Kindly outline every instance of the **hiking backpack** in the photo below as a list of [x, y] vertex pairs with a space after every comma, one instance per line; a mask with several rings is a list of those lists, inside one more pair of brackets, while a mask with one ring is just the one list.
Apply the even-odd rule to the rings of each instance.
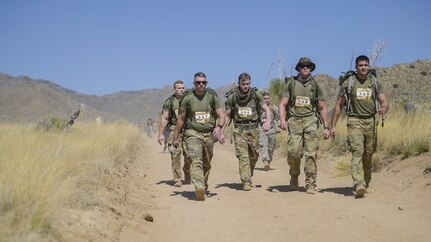
[[[342, 85], [347, 79], [348, 83], [348, 84], [344, 93], [344, 97], [346, 98], [346, 105], [345, 103], [346, 108], [345, 110], [347, 114], [351, 110], [352, 90], [354, 86], [356, 79], [356, 72], [350, 70], [343, 75], [342, 74], [339, 78], [339, 83], [340, 89]], [[377, 97], [379, 94], [378, 81], [377, 77], [377, 73], [375, 69], [370, 69], [368, 76], [370, 77], [371, 81], [371, 85], [370, 87], [374, 89], [375, 93], [375, 95], [371, 97], [374, 98], [374, 104], [375, 109], [376, 113], [379, 105], [379, 103]]]

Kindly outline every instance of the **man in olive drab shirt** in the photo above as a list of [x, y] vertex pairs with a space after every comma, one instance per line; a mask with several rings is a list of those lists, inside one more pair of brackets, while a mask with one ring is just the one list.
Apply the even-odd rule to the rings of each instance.
[[234, 128], [233, 132], [235, 148], [235, 154], [239, 161], [239, 173], [243, 188], [243, 190], [248, 191], [252, 189], [252, 178], [255, 166], [259, 156], [259, 133], [258, 126], [261, 118], [259, 113], [263, 110], [268, 118], [265, 121], [262, 126], [264, 131], [268, 131], [270, 127], [271, 117], [269, 108], [265, 103], [261, 94], [254, 89], [250, 87], [251, 81], [251, 76], [247, 73], [241, 73], [238, 79], [238, 86], [232, 94], [228, 96], [226, 103], [226, 121], [221, 133], [220, 143], [224, 143], [224, 130], [229, 122], [231, 114], [233, 114], [233, 122]]
[[184, 138], [186, 142], [188, 155], [191, 160], [191, 164], [190, 173], [192, 181], [195, 187], [195, 192], [196, 200], [201, 201], [205, 200], [205, 192], [208, 188], [208, 179], [210, 173], [214, 142], [220, 138], [220, 131], [224, 124], [225, 120], [224, 113], [221, 106], [220, 101], [216, 94], [207, 87], [207, 79], [205, 73], [199, 72], [194, 75], [194, 89], [184, 96], [181, 102], [179, 115], [177, 121], [177, 125], [174, 132], [173, 143], [175, 147], [179, 145], [179, 134], [181, 129], [185, 128], [184, 134]]
[[[160, 145], [168, 143], [168, 149], [171, 155], [171, 161], [172, 171], [174, 179], [174, 186], [181, 187], [182, 185], [181, 176], [182, 178], [181, 165], [181, 152], [184, 157], [184, 164], [183, 168], [185, 184], [190, 184], [191, 180], [190, 175], [190, 164], [191, 162], [187, 155], [186, 145], [184, 143], [181, 134], [181, 144], [177, 147], [173, 147], [172, 145], [175, 127], [177, 122], [177, 118], [179, 110], [179, 101], [183, 95], [185, 90], [185, 86], [183, 81], [179, 80], [174, 82], [173, 86], [175, 93], [166, 100], [163, 106], [163, 110], [160, 122], [159, 128], [158, 141]], [[168, 129], [168, 137], [166, 137], [166, 129]]]
[[356, 198], [363, 198], [364, 194], [373, 191], [369, 184], [371, 180], [372, 158], [377, 143], [376, 114], [385, 115], [389, 107], [389, 105], [381, 83], [370, 73], [369, 60], [367, 56], [362, 55], [357, 57], [355, 63], [356, 73], [343, 82], [340, 88], [339, 96], [335, 105], [331, 125], [331, 136], [335, 137], [336, 133], [336, 124], [341, 112], [342, 107], [347, 104], [348, 108], [347, 113], [348, 145], [352, 154], [351, 167], [354, 188]]
[[[287, 160], [290, 167], [290, 189], [294, 191], [298, 190], [298, 178], [300, 171], [301, 158], [305, 155], [304, 171], [305, 175], [305, 186], [307, 194], [315, 194], [319, 191], [316, 189], [317, 167], [316, 162], [319, 145], [319, 141], [317, 132], [319, 123], [318, 111], [323, 122], [324, 129], [323, 134], [324, 138], [328, 139], [330, 134], [329, 129], [329, 123], [326, 104], [324, 103], [323, 90], [317, 82], [310, 74], [315, 69], [315, 65], [308, 57], [301, 57], [295, 68], [298, 71], [298, 75], [290, 79], [285, 85], [282, 97], [279, 106], [280, 128], [284, 129], [288, 129], [288, 156]], [[287, 106], [287, 123], [285, 118], [286, 108]]]

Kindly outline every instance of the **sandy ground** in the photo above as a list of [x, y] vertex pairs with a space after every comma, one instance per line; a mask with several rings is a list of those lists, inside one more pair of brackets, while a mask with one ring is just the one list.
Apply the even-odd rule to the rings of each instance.
[[378, 173], [373, 173], [372, 185], [375, 191], [362, 199], [354, 199], [351, 177], [338, 178], [334, 176], [334, 163], [330, 159], [318, 160], [318, 174], [317, 183], [322, 192], [315, 195], [306, 194], [304, 188], [304, 173], [300, 177], [300, 191], [289, 191], [289, 178], [286, 159], [277, 154], [271, 166], [272, 170], [264, 172], [262, 162], [258, 163], [253, 179], [253, 189], [247, 192], [241, 190], [237, 161], [232, 144], [216, 144], [209, 182], [209, 191], [205, 201], [194, 201], [194, 185], [184, 185], [179, 188], [173, 186], [169, 153], [164, 153], [155, 138], [146, 138], [145, 147], [137, 162], [126, 167], [116, 175], [103, 204], [80, 216], [79, 222], [81, 229], [71, 226], [69, 235], [64, 236], [65, 240], [78, 241], [273, 241], [431, 241], [431, 173], [424, 174], [424, 169], [431, 164], [431, 154], [424, 154], [404, 161], [388, 160], [385, 168]]

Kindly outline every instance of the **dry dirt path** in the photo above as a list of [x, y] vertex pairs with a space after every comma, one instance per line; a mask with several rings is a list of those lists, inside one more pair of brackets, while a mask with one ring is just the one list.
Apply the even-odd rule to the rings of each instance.
[[[318, 182], [321, 192], [315, 195], [307, 195], [304, 190], [304, 175], [301, 169], [300, 184], [300, 191], [291, 192], [288, 188], [289, 178], [287, 161], [277, 155], [272, 164], [272, 170], [266, 172], [262, 168], [262, 163], [258, 163], [253, 180], [253, 190], [246, 192], [241, 190], [238, 169], [238, 162], [234, 154], [233, 144], [216, 144], [209, 182], [209, 194], [205, 201], [194, 201], [194, 185], [184, 185], [179, 188], [173, 186], [169, 153], [163, 153], [155, 138], [151, 139], [146, 138], [144, 155], [134, 164], [146, 175], [153, 206], [145, 208], [154, 218], [154, 222], [147, 222], [140, 228], [124, 226], [119, 241], [297, 241], [431, 241], [431, 195], [430, 176], [423, 177], [395, 172], [401, 169], [406, 172], [416, 172], [420, 168], [410, 167], [391, 168], [391, 170], [373, 174], [372, 184], [376, 191], [362, 199], [355, 199], [351, 190], [351, 177], [337, 178], [333, 176], [333, 164], [328, 160], [318, 160]], [[422, 158], [428, 163], [429, 155]]]

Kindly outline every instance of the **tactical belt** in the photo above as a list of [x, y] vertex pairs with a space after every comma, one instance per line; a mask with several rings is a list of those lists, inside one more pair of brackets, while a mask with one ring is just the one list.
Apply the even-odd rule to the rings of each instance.
[[353, 118], [366, 119], [374, 118], [376, 116], [374, 115], [371, 115], [367, 116], [349, 116], [349, 118]]
[[258, 121], [252, 120], [246, 120], [244, 121], [234, 121], [234, 126], [236, 127], [240, 127], [242, 129], [250, 129], [257, 128], [258, 124]]
[[204, 134], [210, 133], [214, 130], [213, 129], [210, 129], [206, 130], [201, 130], [197, 131], [199, 130], [195, 130], [196, 132]]

